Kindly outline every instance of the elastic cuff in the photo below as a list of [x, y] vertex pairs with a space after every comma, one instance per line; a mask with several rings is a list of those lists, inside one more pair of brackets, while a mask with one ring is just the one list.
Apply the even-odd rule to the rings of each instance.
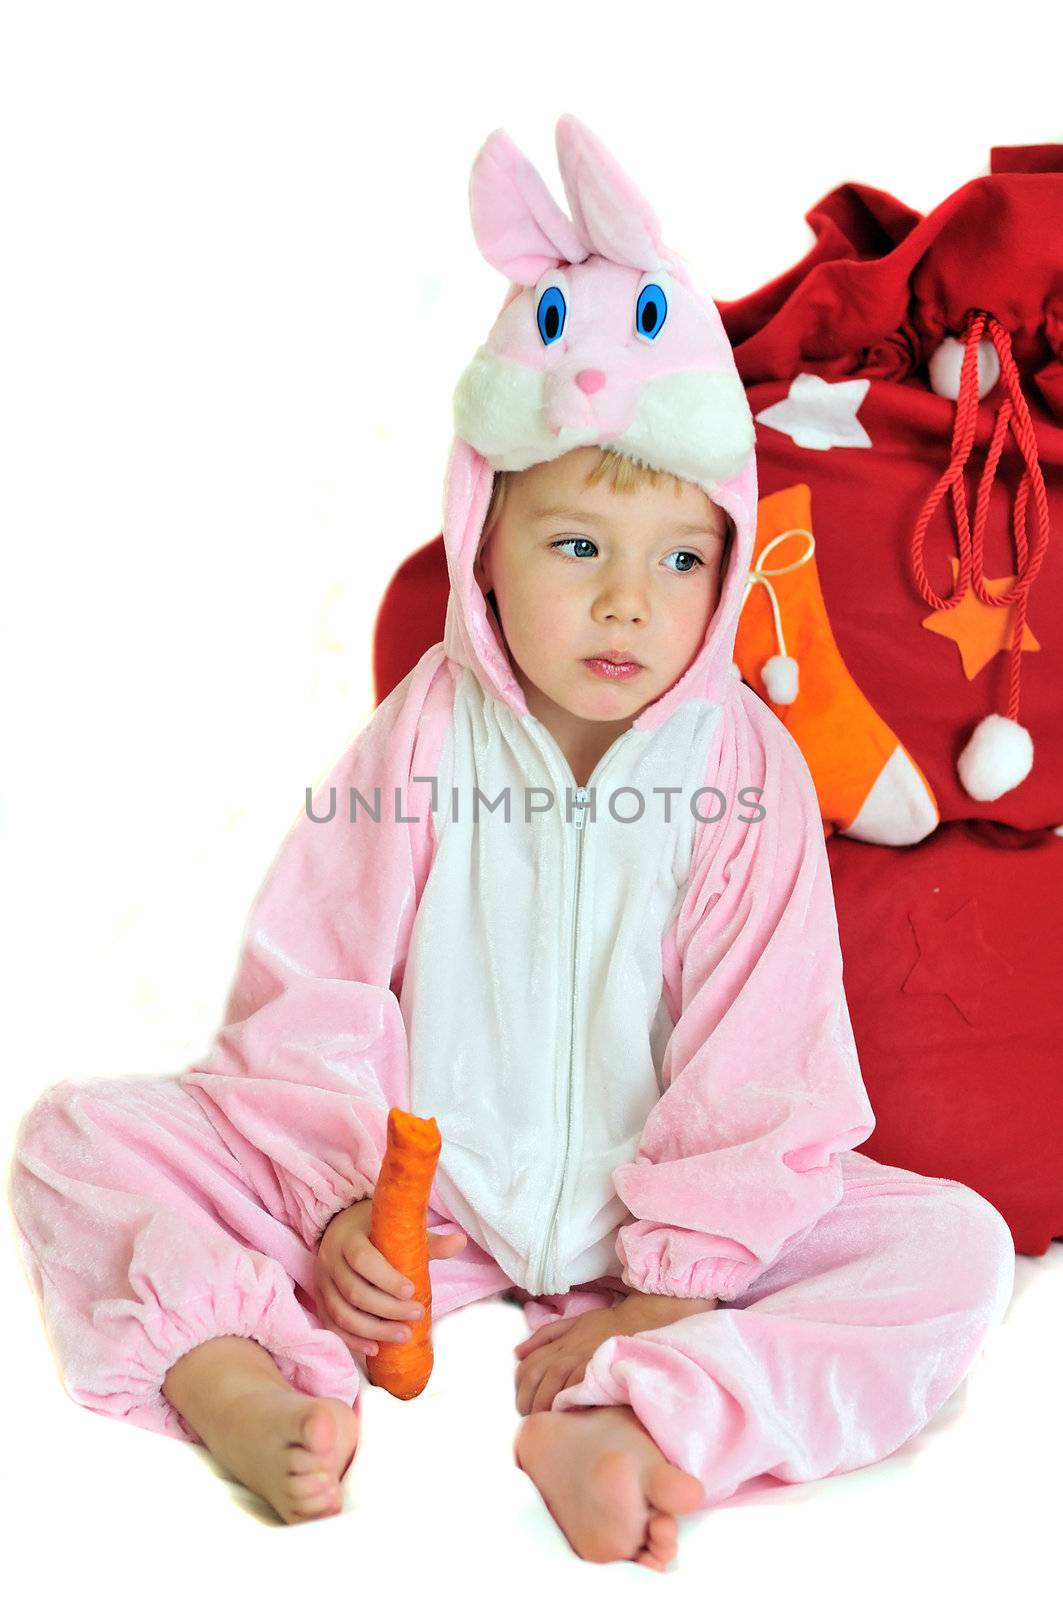
[[697, 1262], [690, 1270], [685, 1281], [676, 1280], [666, 1281], [657, 1263], [646, 1263], [645, 1281], [637, 1284], [630, 1281], [630, 1268], [623, 1268], [622, 1280], [628, 1288], [647, 1294], [664, 1295], [684, 1299], [705, 1299], [732, 1300], [744, 1293], [762, 1270], [760, 1262], [750, 1263], [735, 1262], [726, 1258]]
[[258, 1262], [262, 1277], [256, 1276], [254, 1258], [247, 1258], [251, 1284], [205, 1294], [173, 1308], [128, 1301], [107, 1301], [95, 1307], [94, 1322], [119, 1356], [111, 1372], [95, 1370], [89, 1383], [68, 1372], [64, 1382], [71, 1397], [91, 1410], [199, 1444], [205, 1443], [161, 1391], [169, 1370], [182, 1356], [214, 1336], [250, 1337], [266, 1349], [289, 1384], [307, 1395], [337, 1398], [353, 1405], [361, 1384], [359, 1368], [343, 1340], [329, 1329], [311, 1326], [282, 1269], [272, 1262], [283, 1286]]
[[349, 1185], [349, 1197], [339, 1201], [335, 1191], [323, 1198], [309, 1196], [302, 1211], [296, 1221], [297, 1230], [309, 1250], [316, 1253], [322, 1237], [333, 1219], [343, 1211], [371, 1196], [373, 1191], [371, 1186], [361, 1186]]

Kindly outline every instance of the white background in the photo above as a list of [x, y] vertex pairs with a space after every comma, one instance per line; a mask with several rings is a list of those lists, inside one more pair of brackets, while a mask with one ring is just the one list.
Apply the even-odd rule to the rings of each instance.
[[[501, 5], [37, 4], [0, 13], [0, 489], [3, 537], [5, 1070], [0, 1091], [7, 1135], [45, 1086], [67, 1076], [177, 1073], [204, 1052], [218, 1023], [250, 901], [303, 801], [372, 713], [371, 623], [394, 568], [438, 532], [453, 386], [500, 306], [505, 283], [477, 252], [467, 213], [469, 167], [490, 130], [503, 125], [564, 203], [552, 142], [557, 116], [569, 110], [592, 126], [657, 209], [666, 235], [718, 300], [742, 296], [793, 264], [813, 242], [803, 214], [835, 184], [877, 185], [924, 212], [988, 167], [990, 145], [1061, 141], [1059, 24], [1048, 5], [856, 6]], [[525, 1331], [522, 1313], [500, 1301], [467, 1308], [437, 1329], [433, 1402], [409, 1408], [371, 1392], [344, 1516], [292, 1530], [241, 1510], [254, 1502], [210, 1473], [204, 1452], [83, 1411], [62, 1392], [12, 1240], [3, 1262], [8, 1388], [7, 1562], [92, 1595], [232, 1586], [278, 1595], [312, 1583], [360, 1594], [407, 1581], [489, 1583], [505, 1558], [507, 1589], [660, 1583], [642, 1567], [579, 1562], [509, 1453], [516, 1426], [509, 1349]], [[1061, 1388], [1056, 1372], [1063, 1275], [1059, 1243], [1045, 1259], [1020, 1259], [1016, 1300], [964, 1387], [919, 1439], [886, 1462], [841, 1479], [786, 1489], [683, 1523], [672, 1586], [776, 1593], [809, 1580], [820, 1593], [1047, 1593], [1032, 1576], [1057, 1549]]]

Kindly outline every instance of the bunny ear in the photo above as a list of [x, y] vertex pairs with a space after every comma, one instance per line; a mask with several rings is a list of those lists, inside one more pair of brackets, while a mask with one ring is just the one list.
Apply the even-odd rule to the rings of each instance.
[[479, 249], [486, 259], [514, 282], [532, 286], [547, 269], [563, 261], [575, 263], [585, 260], [590, 250], [571, 221], [556, 203], [539, 174], [501, 127], [490, 134], [474, 160], [468, 192], [473, 229]]
[[671, 261], [662, 243], [660, 226], [656, 213], [599, 139], [571, 113], [560, 116], [556, 128], [557, 157], [566, 195], [576, 226], [587, 240], [593, 252], [612, 261], [647, 271], [671, 266]]

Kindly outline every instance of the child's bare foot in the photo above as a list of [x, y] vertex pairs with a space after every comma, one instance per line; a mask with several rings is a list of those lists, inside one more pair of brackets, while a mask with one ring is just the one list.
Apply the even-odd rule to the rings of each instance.
[[340, 1483], [356, 1452], [360, 1423], [353, 1409], [340, 1399], [309, 1396], [291, 1387], [265, 1351], [254, 1342], [234, 1337], [210, 1340], [177, 1363], [164, 1383], [164, 1393], [193, 1426], [212, 1456], [240, 1482], [261, 1496], [287, 1524], [336, 1513], [341, 1508]]
[[702, 1508], [705, 1493], [697, 1479], [668, 1461], [629, 1406], [583, 1408], [566, 1412], [539, 1412], [529, 1415], [518, 1432], [514, 1451], [517, 1464], [533, 1479], [546, 1504], [576, 1554], [595, 1563], [627, 1558], [661, 1572], [677, 1551], [677, 1516]]
[[356, 1453], [359, 1424], [353, 1409], [340, 1400], [307, 1395], [265, 1383], [260, 1391], [242, 1396], [228, 1412], [222, 1411], [212, 1436], [202, 1435], [210, 1453], [248, 1487], [263, 1497], [287, 1524], [336, 1513], [341, 1509], [340, 1482]]

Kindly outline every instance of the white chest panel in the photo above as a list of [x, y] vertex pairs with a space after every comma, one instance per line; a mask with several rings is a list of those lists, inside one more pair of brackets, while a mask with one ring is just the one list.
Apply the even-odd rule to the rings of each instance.
[[[523, 1288], [538, 1296], [620, 1273], [614, 1235], [630, 1215], [612, 1188], [612, 1170], [632, 1160], [645, 1121], [662, 1090], [661, 1066], [673, 1025], [662, 993], [661, 946], [685, 892], [697, 823], [689, 798], [704, 787], [709, 745], [720, 713], [717, 706], [693, 700], [654, 731], [630, 730], [610, 747], [582, 791], [553, 736], [535, 717], [518, 717], [464, 669], [457, 680], [452, 722], [441, 751], [435, 792], [420, 784], [424, 807], [433, 798], [438, 846], [413, 926], [400, 1000], [410, 1048], [412, 1112], [437, 1120], [443, 1144], [435, 1186], [450, 1215]], [[702, 816], [714, 814], [714, 796], [694, 800]]]

